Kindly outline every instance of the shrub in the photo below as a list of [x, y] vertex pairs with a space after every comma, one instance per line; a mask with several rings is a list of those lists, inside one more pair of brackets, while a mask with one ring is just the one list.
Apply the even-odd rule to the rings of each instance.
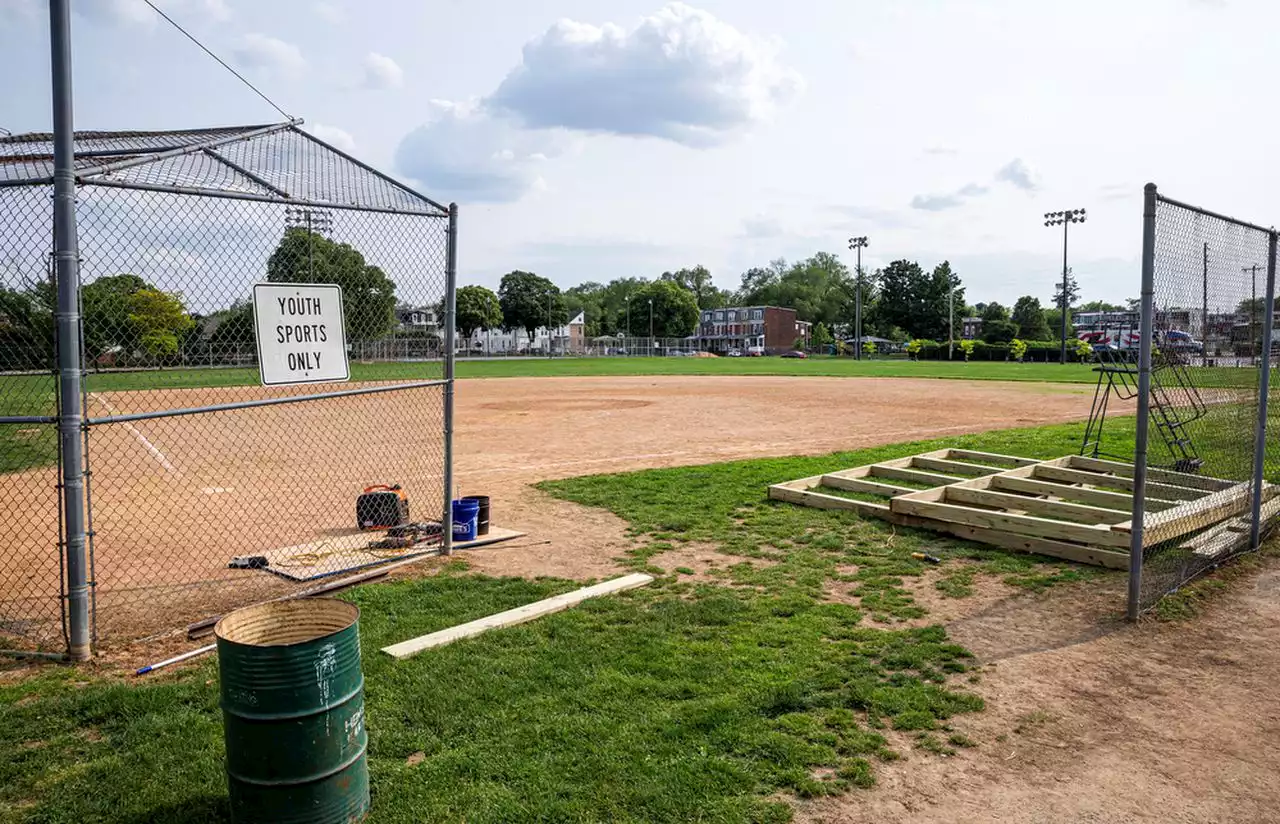
[[963, 353], [965, 362], [969, 362], [978, 342], [974, 340], [963, 340], [959, 342], [959, 346]]
[[1016, 338], [1010, 342], [1010, 353], [1017, 362], [1022, 362], [1027, 351], [1028, 346], [1026, 342]]

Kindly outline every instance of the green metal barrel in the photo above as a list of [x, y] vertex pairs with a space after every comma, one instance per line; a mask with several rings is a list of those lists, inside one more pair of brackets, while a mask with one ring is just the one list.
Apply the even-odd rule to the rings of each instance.
[[263, 604], [235, 611], [219, 620], [216, 629], [232, 822], [236, 824], [344, 824], [364, 819], [370, 804], [366, 751], [367, 745], [358, 627], [359, 609], [336, 599], [302, 599]]

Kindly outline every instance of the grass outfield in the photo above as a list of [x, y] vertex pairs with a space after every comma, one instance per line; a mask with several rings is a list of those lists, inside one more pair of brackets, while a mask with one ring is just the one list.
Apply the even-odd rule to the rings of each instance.
[[[381, 646], [571, 589], [571, 581], [488, 578], [465, 573], [465, 553], [440, 577], [365, 586], [343, 596], [361, 606], [374, 822], [649, 821], [785, 822], [791, 818], [790, 798], [845, 793], [873, 784], [880, 761], [945, 757], [961, 747], [991, 745], [966, 726], [965, 716], [984, 708], [970, 655], [937, 626], [903, 626], [927, 614], [903, 582], [928, 573], [942, 597], [968, 598], [978, 576], [996, 576], [1014, 586], [1038, 589], [1113, 573], [994, 550], [843, 513], [767, 501], [766, 484], [948, 445], [1050, 458], [1074, 451], [1080, 424], [989, 433], [809, 458], [756, 460], [548, 482], [542, 487], [555, 496], [609, 509], [627, 520], [638, 541], [625, 562], [660, 574], [655, 585], [396, 662], [375, 651]], [[227, 816], [216, 662], [207, 659], [142, 680], [121, 681], [81, 669], [48, 669], [33, 677], [0, 683], [0, 822], [223, 822]], [[686, 568], [663, 556], [690, 540], [717, 545], [724, 561], [695, 583]], [[910, 555], [923, 550], [944, 559], [940, 567], [925, 566]], [[1115, 438], [1131, 437], [1132, 422], [1117, 422]], [[846, 594], [839, 604], [823, 598], [829, 588]]]

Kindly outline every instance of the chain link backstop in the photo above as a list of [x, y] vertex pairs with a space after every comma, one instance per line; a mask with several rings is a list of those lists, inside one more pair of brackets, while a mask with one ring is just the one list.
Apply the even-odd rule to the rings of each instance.
[[[1280, 508], [1280, 423], [1272, 374], [1277, 232], [1159, 196], [1154, 186], [1147, 186], [1145, 199], [1138, 399], [1138, 421], [1129, 612], [1133, 618], [1183, 584], [1239, 554], [1258, 548]], [[1211, 495], [1187, 504], [1187, 488], [1214, 489]]]
[[[95, 639], [124, 640], [160, 633], [246, 603], [295, 593], [337, 574], [438, 547], [445, 539], [452, 368], [447, 331], [452, 305], [456, 214], [303, 132], [294, 124], [160, 133], [78, 133], [76, 137], [76, 219], [78, 223], [81, 338], [65, 342], [55, 332], [51, 135], [0, 138], [0, 497], [0, 517], [7, 539], [0, 549], [0, 647], [65, 648], [67, 580], [63, 569], [57, 352], [68, 345], [80, 348], [87, 557]], [[339, 285], [350, 380], [345, 382], [263, 385], [258, 340], [252, 296], [255, 283]], [[356, 529], [355, 502], [366, 486], [401, 486], [413, 520], [426, 526], [414, 539], [388, 542]]]

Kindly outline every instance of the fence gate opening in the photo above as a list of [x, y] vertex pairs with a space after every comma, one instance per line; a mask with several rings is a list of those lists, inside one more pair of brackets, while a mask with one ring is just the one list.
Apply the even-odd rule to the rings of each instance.
[[[451, 335], [456, 211], [433, 202], [290, 124], [169, 132], [84, 132], [76, 134], [76, 215], [79, 227], [81, 339], [57, 340], [52, 267], [52, 135], [30, 134], [0, 139], [0, 501], [6, 541], [0, 548], [0, 648], [65, 649], [67, 642], [59, 485], [57, 350], [65, 345], [81, 348], [88, 563], [94, 638], [115, 641], [151, 636], [243, 604], [297, 592], [346, 569], [421, 552], [446, 540], [452, 386]], [[418, 542], [370, 548], [370, 535], [356, 529], [355, 502], [366, 487], [399, 485], [412, 521], [424, 523]]]

